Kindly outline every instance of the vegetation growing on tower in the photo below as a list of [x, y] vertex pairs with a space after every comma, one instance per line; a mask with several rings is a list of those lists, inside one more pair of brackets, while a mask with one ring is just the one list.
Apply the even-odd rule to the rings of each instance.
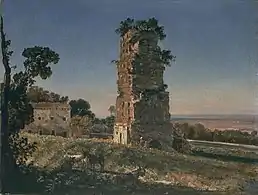
[[[133, 34], [131, 39], [130, 42], [133, 43], [140, 41], [143, 43], [147, 39], [150, 34], [154, 35], [158, 40], [159, 41], [163, 41], [166, 37], [166, 35], [164, 31], [164, 26], [160, 26], [157, 19], [153, 18], [149, 18], [148, 20], [136, 20], [129, 18], [125, 20], [120, 22], [120, 24], [119, 28], [117, 28], [115, 32], [120, 35], [121, 39], [126, 33], [130, 32]], [[162, 50], [157, 44], [156, 48], [151, 48], [151, 52], [150, 50], [143, 55], [141, 54], [137, 54], [135, 59], [135, 63], [140, 64], [147, 61], [157, 62], [159, 64], [165, 65], [163, 66], [165, 67], [170, 66], [172, 61], [175, 61], [176, 56], [173, 55], [170, 50]], [[119, 63], [119, 61], [114, 61], [115, 63]]]

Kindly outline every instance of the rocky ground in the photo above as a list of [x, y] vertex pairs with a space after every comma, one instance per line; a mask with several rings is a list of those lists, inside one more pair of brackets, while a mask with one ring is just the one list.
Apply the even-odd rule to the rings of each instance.
[[[38, 142], [38, 148], [30, 160], [38, 169], [47, 170], [55, 180], [48, 183], [48, 188], [57, 194], [61, 194], [65, 192], [69, 194], [89, 194], [93, 193], [98, 194], [113, 194], [117, 192], [121, 194], [137, 194], [141, 195], [148, 194], [230, 194], [234, 195], [241, 194], [256, 194], [257, 186], [256, 178], [258, 171], [258, 151], [251, 151], [232, 149], [225, 147], [221, 147], [193, 146], [191, 154], [186, 155], [175, 152], [171, 153], [150, 149], [127, 147], [113, 144], [107, 141], [83, 139], [66, 139], [61, 137], [47, 136], [42, 136], [27, 134], [22, 134], [31, 140]], [[64, 157], [70, 155], [80, 155], [84, 148], [88, 148], [94, 153], [100, 152], [105, 154], [105, 172], [90, 172], [84, 165], [79, 163], [73, 170], [64, 169], [60, 169], [61, 165], [70, 160]], [[146, 167], [145, 175], [140, 176], [138, 180], [120, 182], [122, 177], [126, 177], [128, 173], [139, 166]]]

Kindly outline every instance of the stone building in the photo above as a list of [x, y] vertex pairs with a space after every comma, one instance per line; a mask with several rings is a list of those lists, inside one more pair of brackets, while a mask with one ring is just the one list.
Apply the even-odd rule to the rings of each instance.
[[71, 109], [69, 104], [65, 103], [61, 103], [41, 102], [43, 103], [38, 103], [32, 104], [34, 111], [34, 122], [29, 126], [31, 127], [26, 128], [27, 130], [28, 131], [36, 133], [43, 134], [60, 135], [65, 137], [69, 136], [70, 132], [69, 131], [71, 117], [70, 115], [70, 111]]
[[163, 75], [165, 68], [163, 64], [157, 64], [150, 60], [139, 63], [137, 63], [136, 59], [138, 55], [145, 54], [152, 51], [152, 48], [157, 47], [158, 39], [154, 34], [150, 32], [145, 35], [142, 39], [135, 43], [131, 43], [132, 34], [129, 30], [120, 41], [120, 58], [117, 64], [118, 80], [117, 78], [118, 95], [116, 99], [116, 115], [113, 138], [114, 142], [124, 144], [131, 144], [143, 141], [149, 145], [155, 144], [159, 147], [165, 148], [167, 146], [172, 144], [171, 128], [169, 108], [169, 92], [166, 91], [164, 86]]

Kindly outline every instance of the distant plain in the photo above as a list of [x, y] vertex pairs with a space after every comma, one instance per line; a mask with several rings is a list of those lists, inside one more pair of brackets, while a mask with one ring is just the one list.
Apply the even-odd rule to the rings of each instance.
[[231, 129], [236, 129], [246, 131], [250, 131], [255, 130], [258, 126], [258, 116], [256, 115], [172, 115], [171, 117], [171, 121], [174, 122], [185, 123], [194, 124], [199, 123], [203, 124], [206, 128], [208, 128], [212, 130], [216, 129], [220, 130]]

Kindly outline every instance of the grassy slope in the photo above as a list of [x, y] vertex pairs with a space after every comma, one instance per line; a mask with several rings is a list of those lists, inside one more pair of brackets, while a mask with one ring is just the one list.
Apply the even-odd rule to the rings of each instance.
[[[97, 140], [92, 140], [78, 139], [76, 140], [50, 136], [40, 136], [24, 134], [29, 140], [38, 142], [38, 149], [32, 159], [38, 167], [43, 167], [47, 169], [53, 169], [63, 163], [64, 154], [79, 154], [82, 149], [86, 147], [96, 150], [104, 150], [106, 155], [106, 165], [105, 169], [111, 171], [124, 171], [135, 164], [146, 165], [148, 170], [144, 180], [151, 184], [155, 181], [165, 180], [171, 182], [174, 187], [176, 194], [194, 194], [196, 190], [229, 191], [234, 190], [244, 183], [244, 181], [254, 178], [257, 174], [258, 170], [255, 164], [258, 160], [258, 153], [231, 149], [215, 147], [210, 147], [194, 146], [194, 153], [191, 155], [186, 155], [175, 153], [168, 153], [155, 150], [149, 150], [141, 148], [129, 148], [106, 142], [101, 142]], [[181, 190], [181, 186], [186, 187]], [[245, 161], [241, 161], [242, 157]]]

